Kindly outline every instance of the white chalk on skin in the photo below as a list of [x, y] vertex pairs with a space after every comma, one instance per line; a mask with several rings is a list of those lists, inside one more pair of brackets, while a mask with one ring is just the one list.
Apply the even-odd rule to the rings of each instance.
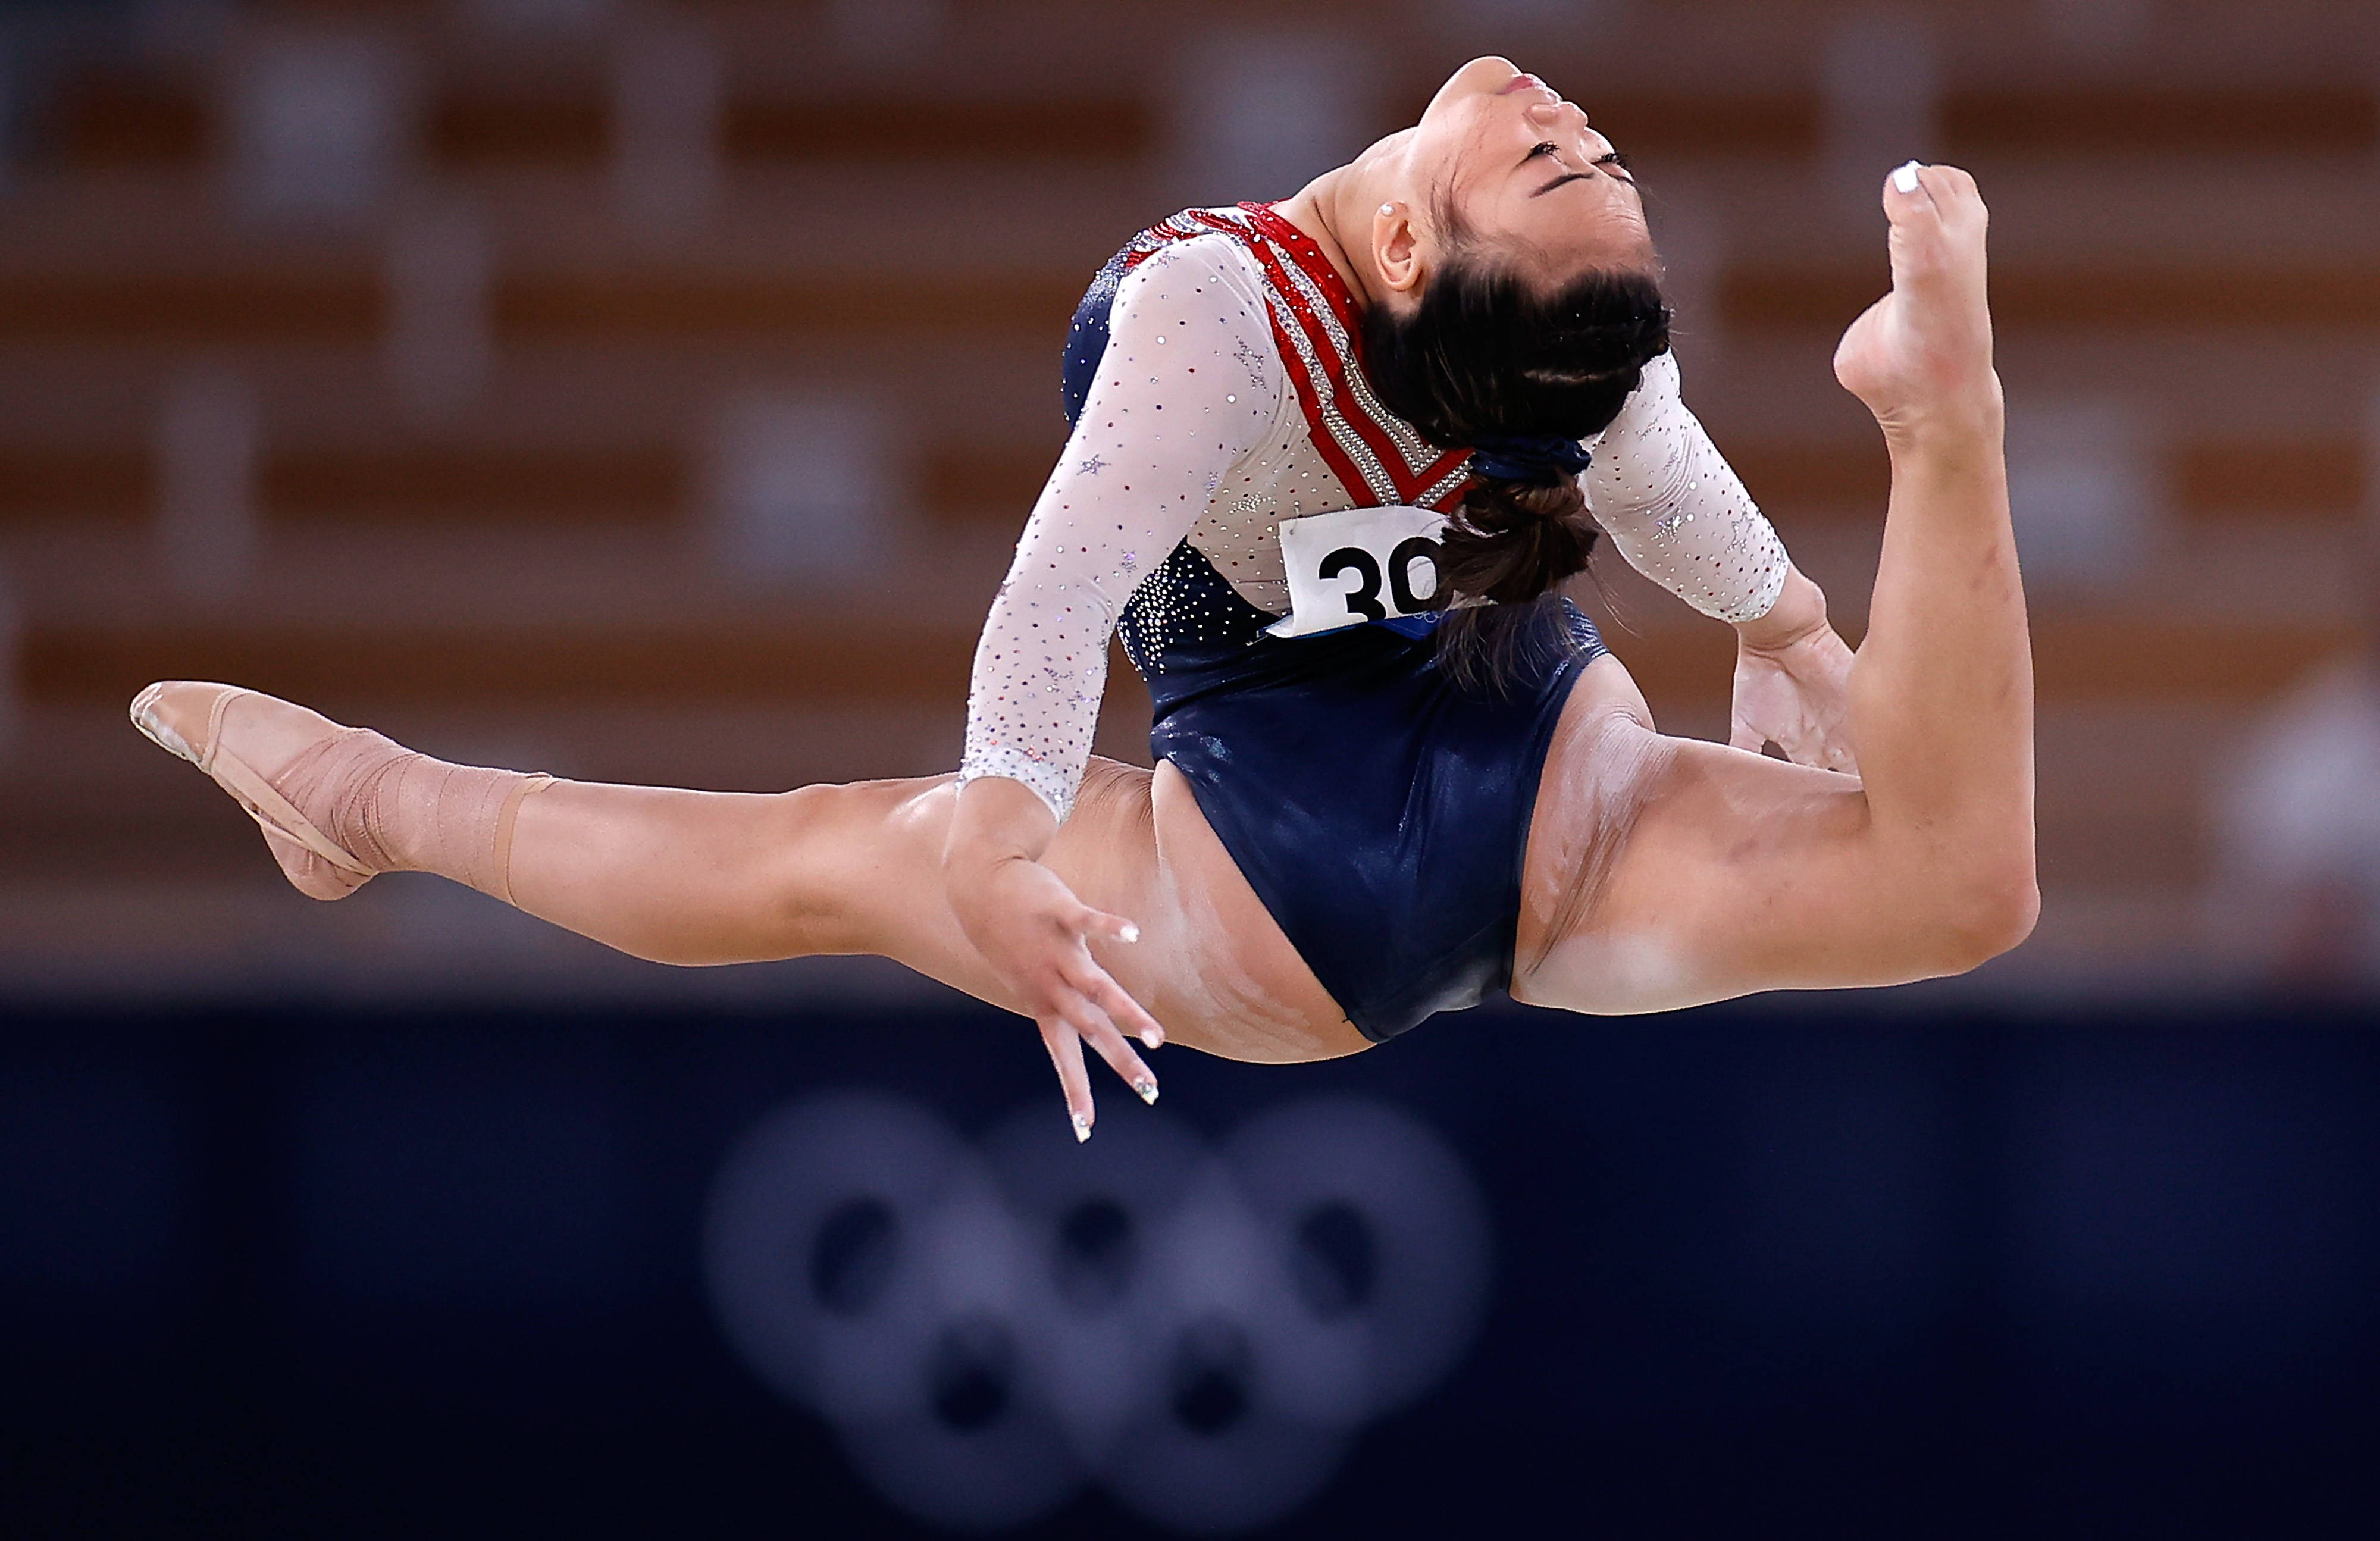
[[1902, 194], [1912, 194], [1917, 191], [1919, 187], [1919, 163], [1912, 160], [1896, 169], [1892, 175], [1893, 186]]

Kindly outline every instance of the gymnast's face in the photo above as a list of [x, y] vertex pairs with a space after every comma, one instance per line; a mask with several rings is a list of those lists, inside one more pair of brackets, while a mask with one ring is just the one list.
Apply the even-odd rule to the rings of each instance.
[[[1458, 240], [1508, 257], [1552, 283], [1594, 268], [1653, 269], [1658, 265], [1637, 188], [1618, 152], [1589, 124], [1586, 113], [1503, 57], [1475, 58], [1453, 74], [1437, 92], [1416, 127], [1377, 146], [1385, 200], [1375, 221], [1375, 251], [1394, 289], [1418, 285], [1445, 261]], [[1410, 253], [1412, 274], [1399, 260], [1401, 239]]]

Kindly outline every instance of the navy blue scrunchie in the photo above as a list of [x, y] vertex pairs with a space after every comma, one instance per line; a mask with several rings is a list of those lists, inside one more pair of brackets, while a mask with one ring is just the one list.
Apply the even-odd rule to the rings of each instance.
[[1551, 486], [1589, 468], [1592, 455], [1574, 441], [1558, 436], [1498, 436], [1475, 439], [1468, 469], [1474, 477]]

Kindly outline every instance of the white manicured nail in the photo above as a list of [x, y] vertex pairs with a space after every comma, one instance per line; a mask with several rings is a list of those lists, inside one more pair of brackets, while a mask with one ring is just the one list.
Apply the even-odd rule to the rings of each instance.
[[1153, 1050], [1162, 1047], [1165, 1041], [1164, 1036], [1161, 1030], [1154, 1026], [1141, 1033], [1140, 1038], [1146, 1048]]
[[1080, 1113], [1072, 1113], [1070, 1117], [1075, 1135], [1078, 1144], [1086, 1142], [1090, 1138], [1092, 1130], [1092, 1122], [1089, 1116]]
[[1160, 1093], [1158, 1086], [1152, 1079], [1143, 1078], [1133, 1083], [1133, 1088], [1146, 1104], [1152, 1106], [1158, 1101]]
[[1918, 190], [1920, 163], [1912, 160], [1895, 170], [1892, 175], [1893, 186], [1902, 194], [1912, 194]]

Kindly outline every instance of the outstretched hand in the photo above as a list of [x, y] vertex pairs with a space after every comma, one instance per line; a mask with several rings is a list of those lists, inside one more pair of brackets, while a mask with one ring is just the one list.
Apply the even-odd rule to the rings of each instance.
[[[1145, 1102], [1156, 1101], [1158, 1082], [1133, 1045], [1132, 1037], [1152, 1050], [1165, 1041], [1162, 1028], [1093, 957], [1089, 945], [1094, 939], [1129, 944], [1139, 940], [1135, 923], [1084, 904], [1057, 874], [1035, 857], [1055, 824], [1038, 800], [1018, 783], [994, 781], [981, 796], [1011, 805], [1002, 811], [1045, 826], [1038, 839], [1022, 842], [969, 840], [956, 828], [945, 868], [949, 899], [962, 928], [1001, 983], [1014, 1008], [1034, 1019], [1059, 1075], [1076, 1139], [1087, 1140], [1097, 1115], [1082, 1047], [1087, 1042]], [[961, 825], [981, 827], [979, 820], [963, 817]], [[998, 812], [989, 821], [1005, 822]]]

